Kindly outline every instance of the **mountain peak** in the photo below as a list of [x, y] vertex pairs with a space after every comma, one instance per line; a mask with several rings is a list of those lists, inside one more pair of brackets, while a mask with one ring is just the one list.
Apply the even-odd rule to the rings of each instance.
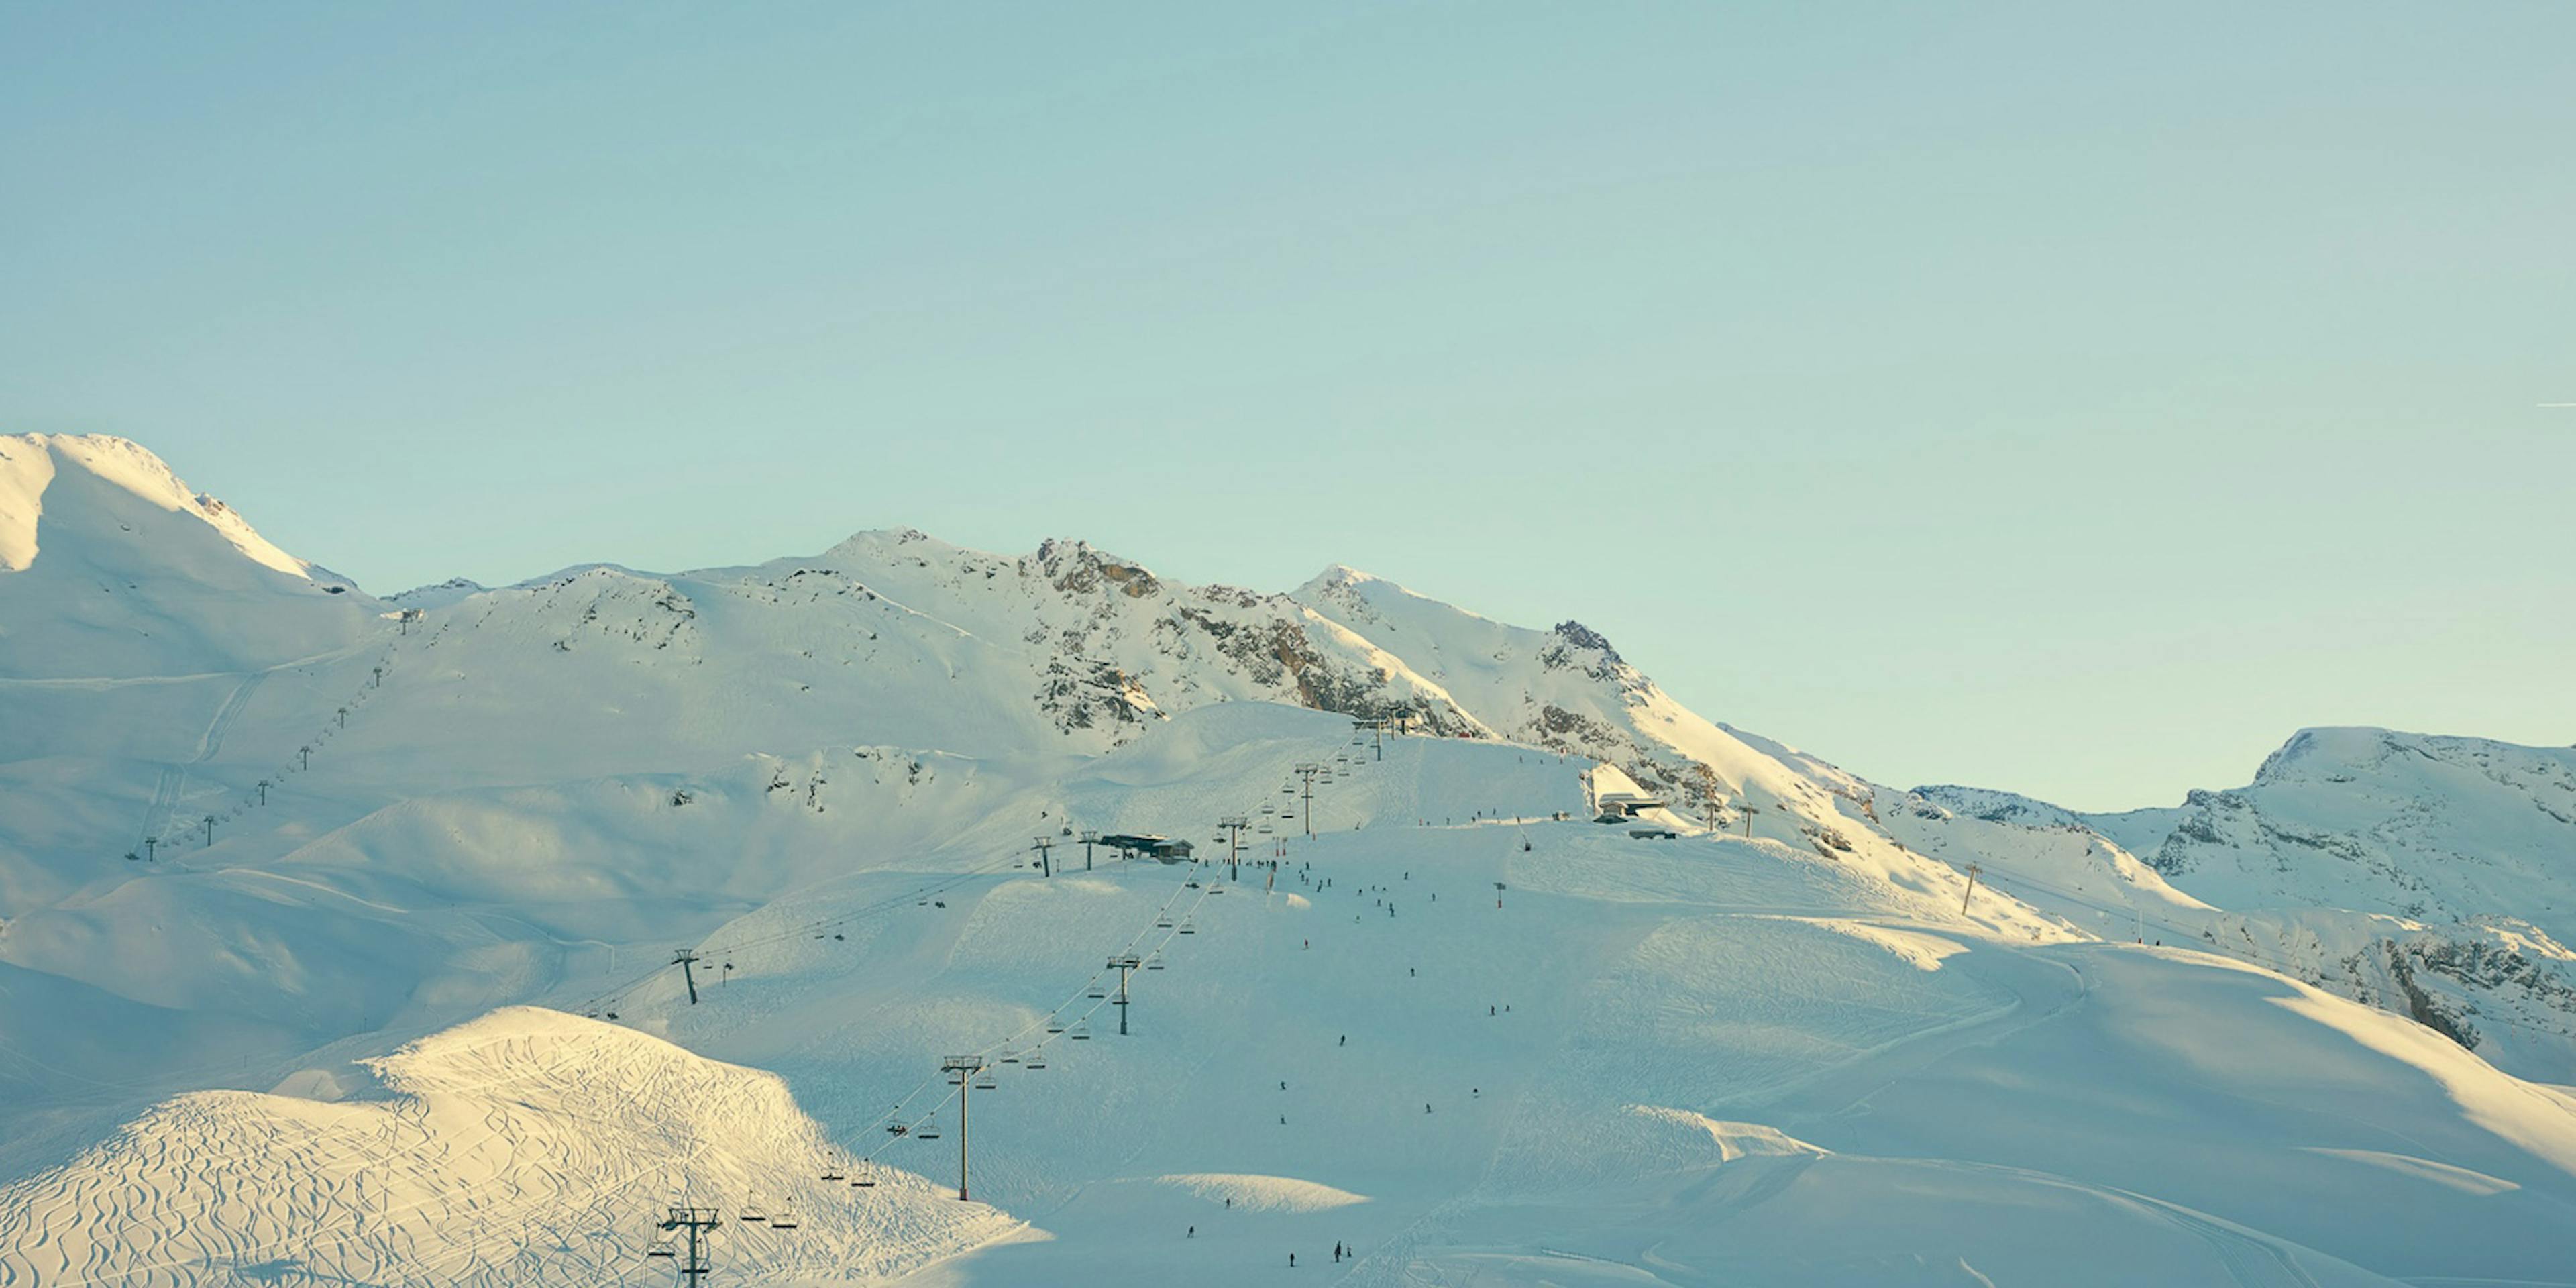
[[208, 524], [245, 557], [272, 570], [310, 581], [310, 566], [267, 541], [233, 509], [210, 495], [193, 491], [158, 455], [131, 440], [109, 435], [56, 435], [32, 433], [0, 437], [0, 571], [21, 571], [31, 566], [39, 553], [44, 525], [44, 501], [64, 465], [73, 466], [164, 511], [190, 515]]

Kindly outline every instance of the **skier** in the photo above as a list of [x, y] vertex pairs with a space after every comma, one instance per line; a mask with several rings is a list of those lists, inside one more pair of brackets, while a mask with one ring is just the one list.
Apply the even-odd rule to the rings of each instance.
[[1339, 1045], [1345, 1047], [1347, 1046], [1347, 1035], [1345, 1034], [1340, 1037]]
[[1187, 1234], [1185, 1237], [1194, 1239], [1195, 1233], [1195, 1225], [1190, 1225]]
[[1288, 1263], [1290, 1268], [1294, 1268], [1296, 1263], [1295, 1260], [1295, 1254], [1292, 1252], [1288, 1254]]

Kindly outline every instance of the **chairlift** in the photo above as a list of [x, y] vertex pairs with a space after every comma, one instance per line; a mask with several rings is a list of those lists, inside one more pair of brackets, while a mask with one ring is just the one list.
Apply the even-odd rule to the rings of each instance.
[[1020, 1057], [1006, 1046], [1000, 1057], [1000, 1064], [1015, 1064], [1020, 1062]]
[[859, 1173], [851, 1177], [849, 1181], [850, 1186], [854, 1188], [872, 1188], [876, 1186], [877, 1182], [871, 1173], [866, 1170], [866, 1165], [862, 1164]]
[[1106, 998], [1106, 993], [1104, 988], [1095, 986], [1086, 992], [1087, 997], [1097, 1000]]
[[675, 1252], [668, 1242], [667, 1235], [664, 1238], [656, 1241], [648, 1250], [646, 1255], [650, 1257], [670, 1258], [675, 1256]]
[[767, 1219], [755, 1194], [746, 1204], [739, 1215], [739, 1219], [745, 1223], [761, 1223]]
[[845, 941], [845, 935], [841, 933], [835, 933], [830, 937], [836, 941]]
[[798, 1228], [799, 1223], [792, 1210], [784, 1211], [778, 1216], [770, 1220], [769, 1224], [772, 1229], [792, 1230]]
[[936, 1124], [935, 1115], [925, 1118], [920, 1126], [913, 1133], [915, 1139], [924, 1140], [935, 1140], [940, 1138], [940, 1134]]
[[1075, 1041], [1090, 1040], [1091, 1036], [1087, 1020], [1077, 1022], [1068, 1035], [1070, 1039]]
[[827, 1164], [825, 1168], [820, 1174], [820, 1179], [827, 1182], [845, 1180], [847, 1173], [836, 1164]]
[[911, 1132], [909, 1126], [900, 1122], [888, 1123], [885, 1129], [891, 1136], [899, 1138], [906, 1136]]
[[998, 1085], [994, 1073], [988, 1069], [977, 1077], [974, 1083], [974, 1089], [989, 1090], [997, 1089]]
[[1147, 958], [1143, 969], [1159, 971], [1166, 968], [1161, 955], [1158, 951]]
[[1067, 1030], [1061, 1020], [1051, 1017], [1046, 1026], [1046, 1032], [1051, 1035], [1062, 1034]]
[[1185, 918], [1179, 927], [1177, 933], [1183, 935], [1193, 935], [1197, 933], [1193, 919]]
[[1042, 1053], [1032, 1052], [1023, 1064], [1025, 1068], [1031, 1070], [1044, 1070], [1046, 1066]]
[[1169, 929], [1175, 925], [1167, 914], [1159, 914], [1155, 924], [1156, 928]]

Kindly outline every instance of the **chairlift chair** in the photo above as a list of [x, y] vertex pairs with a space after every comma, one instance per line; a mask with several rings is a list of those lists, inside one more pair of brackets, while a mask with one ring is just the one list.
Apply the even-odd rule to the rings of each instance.
[[1157, 928], [1167, 929], [1172, 928], [1174, 924], [1167, 914], [1159, 914], [1155, 924]]
[[854, 1188], [874, 1188], [877, 1183], [872, 1174], [866, 1170], [866, 1165], [862, 1164], [859, 1172], [851, 1177], [849, 1181], [850, 1186]]
[[913, 1133], [914, 1139], [925, 1140], [935, 1140], [941, 1138], [934, 1116], [924, 1118], [922, 1123]]
[[1160, 953], [1157, 952], [1148, 956], [1143, 969], [1159, 971], [1166, 968]]
[[767, 1219], [762, 1210], [762, 1206], [755, 1195], [741, 1210], [738, 1218], [745, 1223], [760, 1223]]
[[1104, 999], [1106, 995], [1105, 989], [1096, 985], [1086, 993], [1087, 997], [1094, 999]]
[[769, 1221], [770, 1227], [774, 1229], [791, 1230], [798, 1228], [799, 1222], [790, 1208]]
[[1183, 935], [1193, 935], [1197, 933], [1193, 919], [1185, 918], [1179, 927], [1177, 933]]
[[1042, 1053], [1032, 1052], [1023, 1064], [1025, 1068], [1031, 1070], [1044, 1070], [1046, 1066]]
[[997, 1089], [998, 1085], [994, 1073], [988, 1069], [975, 1079], [974, 1085], [975, 1089], [986, 1090]]
[[1068, 1035], [1071, 1040], [1079, 1041], [1090, 1040], [1091, 1036], [1087, 1021], [1077, 1022]]
[[1046, 1026], [1046, 1032], [1052, 1035], [1061, 1034], [1066, 1031], [1065, 1026], [1060, 1019], [1050, 1018]]

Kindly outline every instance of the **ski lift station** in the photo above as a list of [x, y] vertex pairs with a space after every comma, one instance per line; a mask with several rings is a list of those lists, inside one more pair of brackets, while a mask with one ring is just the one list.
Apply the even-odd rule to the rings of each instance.
[[1646, 811], [1666, 808], [1668, 802], [1646, 791], [1625, 773], [1608, 764], [1597, 765], [1585, 776], [1587, 788], [1593, 803], [1596, 823], [1624, 823], [1640, 817]]
[[1105, 834], [1098, 837], [1098, 842], [1129, 854], [1153, 858], [1167, 864], [1189, 863], [1193, 856], [1193, 846], [1189, 841], [1170, 838], [1159, 834]]

